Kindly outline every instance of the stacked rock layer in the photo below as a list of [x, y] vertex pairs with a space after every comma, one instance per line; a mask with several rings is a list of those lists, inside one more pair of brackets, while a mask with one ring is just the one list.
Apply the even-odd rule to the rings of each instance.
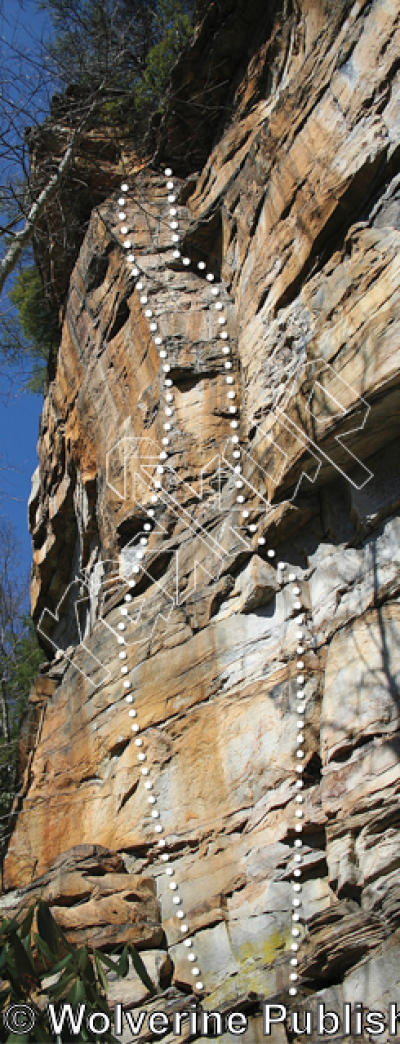
[[[185, 990], [193, 984], [151, 813], [126, 702], [118, 639], [121, 607], [129, 603], [125, 665], [162, 824], [209, 1005], [221, 1010], [241, 999], [281, 997], [288, 1005], [297, 799], [297, 690], [300, 655], [304, 695], [303, 830], [297, 1008], [322, 998], [330, 1007], [361, 999], [384, 1010], [400, 994], [399, 885], [400, 470], [399, 457], [400, 337], [399, 6], [390, 0], [348, 4], [286, 6], [267, 33], [249, 29], [240, 4], [209, 4], [192, 46], [190, 67], [201, 69], [210, 51], [210, 24], [221, 53], [240, 32], [254, 43], [232, 79], [232, 117], [216, 130], [201, 170], [187, 179], [178, 109], [164, 119], [164, 149], [174, 169], [181, 257], [174, 256], [163, 162], [130, 177], [126, 208], [130, 242], [168, 358], [173, 386], [172, 430], [161, 486], [168, 495], [153, 503], [148, 490], [155, 477], [154, 446], [163, 449], [165, 373], [121, 235], [116, 193], [94, 211], [70, 280], [56, 374], [44, 402], [30, 510], [34, 565], [32, 596], [34, 613], [54, 658], [35, 688], [20, 751], [20, 793], [5, 868], [6, 888], [25, 887], [73, 847], [98, 845], [119, 855], [150, 911], [150, 941], [137, 930], [136, 942], [157, 952], [162, 940], [155, 911], [154, 877], [175, 987]], [[238, 534], [237, 488], [229, 457], [232, 433], [214, 299], [198, 260], [212, 273], [224, 308], [235, 380], [249, 525]], [[127, 579], [152, 503], [154, 514], [146, 548], [146, 568], [126, 604]], [[175, 72], [176, 96], [189, 111], [191, 85], [187, 58]], [[292, 574], [300, 590], [302, 642], [300, 653]], [[256, 1017], [246, 1039], [259, 1040]]]

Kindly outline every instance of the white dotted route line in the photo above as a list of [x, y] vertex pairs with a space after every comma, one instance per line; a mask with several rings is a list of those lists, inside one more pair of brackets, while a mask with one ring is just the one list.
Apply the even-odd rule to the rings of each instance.
[[[131, 275], [138, 279], [135, 288], [140, 294], [139, 299], [159, 353], [164, 377], [165, 392], [163, 449], [160, 454], [160, 463], [157, 467], [158, 478], [153, 482], [158, 490], [162, 485], [161, 477], [164, 472], [164, 462], [167, 458], [173, 424], [173, 381], [169, 375], [171, 367], [167, 361], [167, 353], [149, 302], [143, 274], [136, 265], [134, 253], [127, 256]], [[157, 807], [157, 799], [152, 792], [154, 785], [150, 777], [150, 769], [146, 764], [147, 756], [144, 751], [136, 711], [132, 706], [133, 700], [127, 666], [124, 662], [121, 667], [126, 703], [130, 705], [129, 716], [134, 719], [131, 729], [134, 734], [145, 788], [149, 793], [148, 800], [156, 834], [164, 833]], [[229, 414], [233, 415], [230, 424], [234, 432], [231, 438], [234, 460], [240, 461], [241, 451], [237, 431], [239, 409], [234, 400], [238, 394], [231, 372], [233, 362], [228, 358], [231, 352], [229, 344], [223, 343], [222, 353], [225, 357], [226, 380]], [[297, 676], [298, 748], [296, 752], [296, 786], [299, 791], [304, 787], [302, 778], [304, 751], [302, 746], [305, 708], [304, 675], [300, 672]], [[299, 865], [304, 861], [300, 851], [295, 851], [294, 860], [297, 865], [293, 871], [292, 934], [291, 951], [297, 954], [299, 947], [298, 943], [302, 885], [299, 880], [302, 872]], [[166, 169], [170, 224], [174, 246], [173, 255], [175, 259], [181, 258], [183, 266], [188, 267], [192, 259], [182, 255], [177, 245], [179, 241], [175, 188], [170, 167]], [[244, 485], [240, 477], [242, 468], [239, 462], [235, 467], [236, 472], [237, 503], [240, 507], [244, 526], [248, 524], [249, 531], [253, 533], [257, 532], [258, 525], [246, 523], [250, 512], [244, 507], [245, 497], [241, 491]], [[164, 871], [169, 880], [169, 888], [174, 894], [172, 898], [174, 906], [181, 907], [182, 901], [179, 895], [177, 883], [171, 879], [174, 875], [174, 867], [167, 866]], [[192, 965], [191, 973], [196, 980], [194, 984], [198, 992], [204, 989], [195, 953], [191, 952], [186, 956]], [[218, 313], [219, 336], [223, 342], [227, 342], [226, 317]], [[218, 287], [210, 286], [216, 312], [221, 313], [224, 305], [218, 300], [220, 292]], [[179, 908], [176, 912], [182, 934], [186, 934], [189, 930], [183, 909]], [[206, 272], [206, 262], [199, 261], [197, 267], [211, 285], [214, 281], [214, 274]], [[295, 598], [293, 609], [300, 612], [303, 607], [299, 597], [301, 593], [299, 586], [294, 586], [293, 591]], [[294, 829], [301, 836], [303, 812], [300, 807], [296, 812]], [[142, 536], [137, 554], [138, 559], [144, 559], [148, 536]], [[155, 511], [151, 507], [147, 512], [149, 521], [144, 524], [144, 532], [151, 532]], [[120, 186], [124, 195], [118, 201], [120, 207], [126, 207], [129, 186], [125, 183]], [[162, 863], [168, 863], [170, 859], [169, 851], [161, 851]], [[160, 837], [158, 847], [162, 850], [167, 848], [166, 838]], [[129, 238], [123, 241], [124, 250], [131, 251], [132, 244]], [[290, 958], [290, 965], [295, 969], [299, 963], [295, 954]], [[303, 842], [299, 836], [294, 842], [294, 847], [298, 850], [302, 848]], [[289, 980], [294, 984], [298, 979], [297, 971], [291, 971]], [[187, 948], [192, 950], [194, 940], [188, 938], [183, 941]], [[127, 218], [125, 208], [119, 212], [119, 219], [124, 222]], [[123, 224], [120, 229], [122, 236], [129, 234], [128, 226]], [[296, 995], [298, 991], [296, 985], [290, 985], [289, 995]], [[126, 604], [120, 610], [123, 617], [130, 615]], [[297, 663], [297, 671], [302, 672], [305, 663], [300, 659]], [[296, 804], [303, 804], [303, 795], [299, 792], [296, 796]], [[124, 620], [117, 625], [121, 633], [127, 628]], [[127, 660], [127, 653], [123, 650], [118, 654], [121, 661]], [[283, 574], [287, 563], [280, 562], [277, 569]], [[305, 648], [299, 643], [296, 654], [301, 657]], [[304, 638], [303, 630], [297, 630], [297, 638], [299, 642]], [[124, 603], [132, 602], [132, 594], [125, 594]], [[289, 573], [288, 580], [296, 582], [296, 574]], [[125, 640], [122, 634], [118, 638], [118, 643], [125, 646]], [[140, 572], [140, 566], [135, 564], [132, 571], [136, 574]], [[268, 558], [274, 558], [275, 551], [267, 550]], [[260, 546], [266, 545], [262, 536], [257, 539]], [[158, 495], [154, 494], [151, 499], [155, 504], [158, 500]], [[134, 587], [136, 582], [133, 578], [129, 583], [129, 587]], [[300, 615], [297, 622], [302, 625], [304, 618]]]
[[[157, 467], [157, 473], [160, 477], [164, 471], [163, 463], [167, 458], [167, 448], [170, 443], [170, 433], [172, 429], [173, 405], [172, 380], [168, 375], [170, 371], [166, 350], [151, 308], [147, 307], [149, 303], [143, 276], [135, 264], [134, 254], [128, 254], [128, 262], [134, 265], [130, 272], [135, 278], [141, 276], [136, 285], [145, 317], [150, 320], [149, 328], [154, 337], [154, 343], [158, 349], [164, 375], [165, 390], [164, 395], [165, 404], [164, 411], [166, 419], [163, 426], [165, 434], [162, 439], [163, 449], [160, 454], [160, 463]], [[154, 807], [157, 803], [156, 797], [151, 793], [154, 785], [150, 777], [150, 768], [145, 764], [147, 757], [143, 750], [139, 750], [138, 759], [141, 764], [141, 773], [145, 777], [144, 786], [149, 793], [148, 802], [152, 808], [151, 817], [155, 820], [154, 829], [155, 833], [162, 834], [163, 830], [158, 809]], [[195, 978], [194, 988], [201, 993], [205, 987], [200, 977], [201, 973], [193, 947], [193, 939], [186, 938], [183, 943], [191, 952], [186, 956], [191, 965], [191, 975]], [[177, 907], [181, 907], [182, 900], [178, 892], [178, 886], [174, 879], [174, 867], [166, 866], [165, 873], [169, 882], [169, 888], [173, 893], [172, 902]], [[189, 930], [183, 909], [179, 908], [175, 913], [180, 922], [180, 932], [185, 935]], [[176, 200], [173, 181], [167, 180], [167, 188], [169, 192], [168, 201], [172, 205]], [[143, 559], [148, 538], [143, 536], [140, 540], [143, 549], [138, 551], [137, 557]], [[179, 241], [179, 237], [175, 230], [178, 226], [174, 219], [169, 225], [173, 230], [173, 242]], [[161, 859], [163, 863], [169, 863], [170, 855], [168, 851], [161, 851]], [[163, 836], [157, 841], [160, 849], [166, 849], [167, 843]], [[140, 736], [136, 735], [135, 744], [140, 748], [144, 745]], [[129, 691], [125, 698], [128, 704], [133, 704], [133, 696]], [[135, 720], [131, 728], [136, 734], [141, 730]], [[150, 531], [153, 526], [151, 521], [144, 524], [144, 531]], [[129, 239], [124, 241], [124, 248], [129, 251], [132, 245]], [[130, 611], [126, 606], [121, 608], [121, 614], [126, 617]], [[171, 206], [169, 213], [173, 219], [176, 215], [176, 208]], [[123, 235], [128, 234], [128, 227], [124, 224], [120, 230]], [[130, 717], [137, 719], [136, 710], [132, 708], [129, 712]], [[157, 478], [154, 483], [157, 488], [162, 487], [161, 478]], [[121, 187], [122, 192], [127, 193], [130, 187], [124, 183]], [[154, 509], [150, 508], [147, 514], [152, 521], [154, 514]], [[121, 674], [128, 674], [128, 669], [126, 665], [121, 667]], [[125, 677], [124, 684], [125, 689], [130, 689], [130, 682]], [[189, 257], [181, 259], [185, 266], [191, 263]], [[127, 604], [132, 600], [132, 595], [127, 594], [124, 599]], [[118, 215], [121, 221], [126, 219], [126, 215], [124, 211]], [[123, 631], [127, 625], [123, 622], [117, 626]], [[169, 179], [173, 173], [168, 168], [165, 173]], [[174, 249], [174, 257], [180, 257], [179, 249]], [[205, 268], [205, 263], [199, 262], [200, 271]], [[137, 574], [140, 570], [140, 566], [136, 565], [133, 569]], [[154, 494], [151, 501], [157, 502], [158, 496]], [[125, 206], [125, 196], [118, 203]], [[120, 653], [121, 658], [126, 659], [127, 653]], [[207, 281], [212, 282], [214, 277], [210, 274]], [[131, 580], [129, 586], [134, 586], [135, 581]], [[123, 643], [122, 637], [118, 640]]]
[[[300, 850], [304, 844], [300, 836], [294, 840], [294, 846], [297, 850], [294, 856], [295, 867], [293, 871], [292, 890], [293, 894], [292, 903], [292, 921], [291, 934], [292, 938], [291, 947], [293, 954], [290, 960], [290, 965], [293, 969], [289, 977], [292, 984], [289, 989], [289, 996], [296, 996], [298, 992], [297, 984], [299, 976], [297, 972], [298, 960], [297, 954], [299, 947], [298, 939], [300, 935], [299, 923], [301, 919], [300, 909], [302, 905], [302, 885], [300, 879], [302, 874], [301, 865], [304, 861]], [[305, 678], [303, 672], [305, 664], [301, 657], [305, 650], [303, 645], [299, 644], [296, 651], [299, 658], [296, 663], [297, 673], [296, 681], [297, 691], [297, 726], [296, 773], [298, 777], [296, 785], [299, 792], [296, 796], [296, 804], [301, 806], [304, 800], [301, 791], [303, 787], [303, 760], [305, 752], [303, 747], [304, 734], [305, 693], [304, 686]], [[304, 625], [303, 606], [300, 600], [301, 590], [297, 583], [296, 573], [289, 573], [288, 579], [295, 584], [292, 591], [295, 598], [292, 609], [301, 614], [297, 618], [297, 623]], [[304, 815], [302, 808], [296, 809], [294, 829], [297, 834], [301, 835], [303, 830], [302, 820]], [[297, 632], [297, 639], [301, 643], [304, 638], [304, 631], [300, 628]], [[286, 563], [279, 563], [279, 566], [283, 571], [286, 567]]]

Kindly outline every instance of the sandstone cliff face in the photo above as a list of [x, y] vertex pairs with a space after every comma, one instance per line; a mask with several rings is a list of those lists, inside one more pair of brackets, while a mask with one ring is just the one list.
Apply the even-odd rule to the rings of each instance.
[[[128, 178], [127, 226], [153, 315], [147, 318], [124, 249], [116, 194], [93, 213], [70, 283], [56, 375], [44, 403], [39, 444], [40, 472], [35, 478], [30, 506], [34, 567], [32, 598], [36, 618], [56, 654], [30, 716], [37, 732], [31, 752], [21, 757], [21, 794], [5, 867], [7, 888], [26, 885], [74, 845], [99, 845], [118, 853], [129, 873], [154, 879], [176, 987], [186, 990], [194, 984], [169, 883], [176, 882], [211, 1009], [274, 997], [301, 1008], [321, 998], [336, 1011], [348, 999], [384, 1009], [399, 997], [399, 840], [400, 506], [399, 439], [400, 341], [399, 6], [390, 0], [323, 6], [310, 0], [257, 20], [256, 9], [233, 2], [207, 5], [190, 56], [174, 71], [177, 103], [164, 119], [160, 159], [173, 158], [181, 252], [193, 261], [187, 268], [173, 253], [166, 179], [157, 167]], [[240, 531], [223, 342], [218, 336], [218, 314], [226, 316], [235, 378], [248, 519]], [[204, 130], [193, 100], [226, 55], [232, 119]], [[150, 323], [155, 321], [167, 349], [173, 396], [172, 432], [160, 499], [153, 504], [149, 490], [164, 430], [165, 375]], [[131, 725], [134, 706], [157, 802], [150, 806]], [[145, 534], [146, 567], [132, 592], [126, 581]], [[171, 863], [162, 863], [151, 811], [158, 810]], [[118, 624], [127, 605], [126, 676], [122, 676]], [[223, 309], [218, 312], [205, 271], [214, 275]], [[217, 493], [217, 454], [224, 455], [221, 498]], [[246, 1039], [258, 1041], [259, 1025], [255, 1015]], [[191, 113], [194, 143], [183, 136]], [[303, 772], [298, 772], [297, 746], [304, 750]], [[151, 531], [143, 529], [152, 503]]]

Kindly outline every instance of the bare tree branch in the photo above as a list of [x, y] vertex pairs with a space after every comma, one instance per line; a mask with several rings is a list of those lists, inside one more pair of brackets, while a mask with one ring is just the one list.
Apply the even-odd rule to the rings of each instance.
[[64, 174], [72, 160], [76, 144], [87, 116], [80, 126], [73, 133], [69, 144], [62, 158], [56, 171], [29, 210], [24, 227], [16, 233], [10, 246], [5, 256], [0, 263], [0, 292], [1, 292], [6, 279], [15, 268], [19, 258], [24, 248], [30, 241], [34, 233], [37, 224], [47, 204], [55, 193]]

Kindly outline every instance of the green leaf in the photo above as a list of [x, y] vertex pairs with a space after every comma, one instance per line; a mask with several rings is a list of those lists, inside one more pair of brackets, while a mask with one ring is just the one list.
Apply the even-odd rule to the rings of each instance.
[[77, 960], [78, 966], [80, 973], [82, 973], [87, 970], [88, 966], [90, 963], [87, 946], [84, 946], [79, 949], [77, 956]]
[[148, 990], [153, 994], [157, 992], [156, 988], [150, 977], [144, 964], [139, 954], [133, 944], [129, 944], [127, 948], [128, 951], [135, 969], [141, 980]]
[[74, 1006], [86, 1001], [85, 990], [82, 982], [78, 977], [72, 985], [67, 995], [66, 1000], [70, 1002]]
[[54, 975], [62, 971], [68, 967], [68, 963], [72, 965], [73, 960], [72, 955], [69, 953], [62, 958], [62, 959], [52, 966], [51, 970], [51, 974]]
[[50, 987], [48, 988], [48, 992], [55, 1001], [61, 999], [66, 993], [69, 986], [76, 981], [77, 977], [76, 963], [73, 957], [70, 957], [69, 966], [67, 965], [61, 975], [60, 979]]
[[101, 962], [98, 958], [97, 952], [94, 952], [93, 957], [98, 978], [100, 980], [100, 984], [105, 992], [107, 993], [108, 984], [104, 969]]
[[60, 941], [63, 941], [63, 936], [53, 917], [47, 904], [40, 898], [37, 908], [37, 924], [39, 935], [47, 945], [53, 956], [57, 956], [60, 946]]
[[17, 931], [18, 928], [18, 924], [16, 920], [11, 920], [8, 918], [4, 918], [1, 924], [0, 933], [0, 939], [8, 935], [12, 930]]
[[52, 964], [54, 960], [54, 955], [49, 948], [43, 939], [38, 935], [34, 932], [34, 939], [37, 949], [43, 957], [44, 956], [49, 963]]
[[50, 997], [52, 1002], [57, 1002], [65, 998], [67, 989], [71, 981], [71, 977], [69, 977], [65, 980], [60, 980], [47, 989], [46, 988], [46, 992]]
[[127, 949], [126, 945], [123, 950], [117, 965], [116, 970], [119, 977], [125, 977], [129, 970], [129, 962]]
[[11, 936], [9, 943], [10, 946], [15, 959], [15, 965], [21, 980], [28, 980], [32, 979], [37, 981], [37, 975], [34, 966], [30, 960], [20, 939], [16, 933]]
[[100, 961], [108, 968], [118, 973], [118, 961], [114, 961], [104, 953], [93, 948], [93, 955]]
[[28, 911], [23, 920], [19, 926], [19, 933], [21, 938], [30, 938], [30, 936], [35, 909], [34, 904], [32, 906]]

